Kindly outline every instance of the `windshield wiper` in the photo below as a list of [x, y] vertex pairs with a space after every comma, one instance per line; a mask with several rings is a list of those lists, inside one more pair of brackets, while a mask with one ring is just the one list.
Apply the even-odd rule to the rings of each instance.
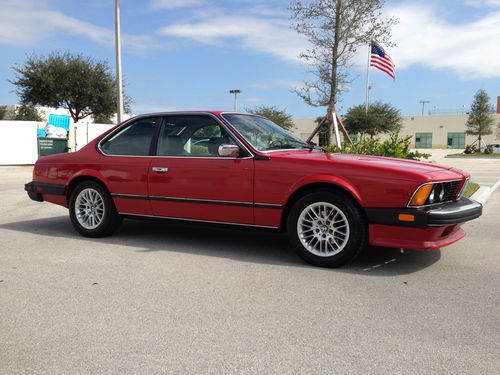
[[280, 143], [278, 144], [272, 145], [271, 147], [267, 148], [267, 150], [280, 149], [295, 149], [296, 147], [289, 143]]
[[298, 142], [295, 144], [287, 143], [283, 143], [272, 145], [271, 147], [267, 148], [267, 150], [280, 149], [296, 149], [303, 148], [311, 150], [317, 149], [321, 149], [318, 147], [304, 143], [300, 143]]

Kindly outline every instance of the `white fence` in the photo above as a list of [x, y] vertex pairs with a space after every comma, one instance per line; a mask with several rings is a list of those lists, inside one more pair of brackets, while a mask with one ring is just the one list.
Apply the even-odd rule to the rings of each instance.
[[[0, 165], [13, 165], [34, 164], [38, 158], [38, 150], [37, 135], [38, 126], [37, 122], [31, 121], [0, 121]], [[78, 150], [101, 134], [115, 126], [109, 124], [77, 123], [76, 126], [71, 123], [68, 146], [71, 150]]]
[[31, 121], [0, 121], [0, 165], [9, 165], [34, 164], [38, 157], [37, 140], [37, 122]]
[[75, 147], [76, 151], [80, 150], [84, 146], [91, 141], [106, 131], [110, 129], [116, 125], [112, 124], [77, 123], [74, 128], [75, 140]]

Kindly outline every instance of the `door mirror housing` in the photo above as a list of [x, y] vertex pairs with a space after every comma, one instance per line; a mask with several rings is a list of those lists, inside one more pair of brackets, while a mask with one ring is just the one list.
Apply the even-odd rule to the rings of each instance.
[[240, 148], [236, 145], [226, 144], [221, 144], [218, 148], [218, 152], [219, 156], [224, 157], [238, 157], [240, 152]]

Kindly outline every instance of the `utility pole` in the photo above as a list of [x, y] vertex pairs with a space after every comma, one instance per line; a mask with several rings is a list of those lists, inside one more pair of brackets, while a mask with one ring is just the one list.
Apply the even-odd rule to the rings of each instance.
[[117, 122], [120, 123], [123, 118], [124, 107], [123, 102], [123, 85], [122, 78], [121, 55], [121, 49], [120, 26], [120, 21], [119, 0], [115, 0], [115, 39], [116, 57], [117, 93], [118, 97], [117, 118]]
[[422, 100], [418, 102], [421, 104], [422, 104], [422, 116], [424, 116], [424, 112], [425, 104], [430, 103], [430, 101], [426, 100]]
[[237, 100], [237, 95], [241, 93], [241, 90], [239, 89], [234, 89], [229, 91], [230, 94], [234, 94], [234, 111], [236, 112], [238, 111]]

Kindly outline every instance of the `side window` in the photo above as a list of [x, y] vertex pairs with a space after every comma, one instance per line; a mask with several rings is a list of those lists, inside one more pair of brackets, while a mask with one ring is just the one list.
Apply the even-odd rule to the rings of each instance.
[[150, 151], [151, 142], [153, 138], [156, 128], [160, 122], [158, 118], [148, 118], [146, 119], [140, 119], [125, 127], [115, 134], [101, 145], [101, 149], [108, 155], [120, 155], [141, 156], [145, 156], [149, 155]]
[[236, 144], [229, 136], [225, 130], [211, 117], [202, 115], [190, 115], [188, 116], [178, 116], [166, 118], [162, 127], [158, 141], [157, 151], [157, 155], [162, 156], [212, 157], [218, 157], [218, 147], [222, 144]]

